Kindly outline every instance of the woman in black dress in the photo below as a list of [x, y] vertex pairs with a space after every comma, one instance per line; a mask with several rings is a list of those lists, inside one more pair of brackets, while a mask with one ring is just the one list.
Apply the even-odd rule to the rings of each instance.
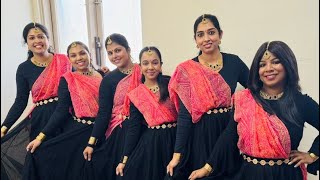
[[[68, 72], [64, 74], [60, 81], [58, 92], [59, 101], [56, 109], [48, 123], [35, 139], [27, 145], [27, 150], [33, 154], [27, 154], [25, 169], [23, 179], [35, 180], [40, 179], [52, 180], [59, 179], [79, 179], [86, 161], [82, 158], [82, 150], [87, 144], [87, 140], [91, 133], [95, 118], [98, 112], [98, 91], [103, 75], [94, 70], [91, 66], [91, 60], [88, 48], [83, 42], [76, 41], [69, 45], [67, 50], [68, 56], [72, 65], [75, 70], [74, 72]], [[62, 129], [62, 133], [53, 138], [46, 140], [46, 136], [49, 136], [57, 130], [55, 129]]]
[[[247, 67], [239, 57], [235, 55], [221, 52], [219, 47], [222, 38], [223, 32], [216, 17], [209, 14], [204, 14], [195, 21], [194, 28], [194, 38], [200, 51], [199, 55], [178, 65], [170, 81], [169, 86], [170, 97], [174, 99], [179, 110], [175, 150], [171, 161], [167, 167], [167, 172], [175, 179], [186, 179], [194, 169], [201, 168], [209, 156], [218, 138], [227, 125], [229, 120], [229, 112], [231, 101], [231, 95], [235, 92], [237, 81], [246, 88], [247, 79], [249, 71]], [[226, 173], [231, 174], [237, 167], [237, 163]], [[227, 175], [211, 174], [220, 179]]]
[[[1, 127], [1, 179], [21, 179], [22, 171], [24, 164], [26, 152], [25, 148], [30, 141], [30, 139], [34, 139], [44, 127], [57, 106], [58, 97], [58, 86], [60, 78], [64, 73], [71, 71], [71, 65], [66, 55], [56, 54], [50, 51], [48, 30], [43, 25], [36, 23], [29, 23], [24, 27], [23, 34], [24, 41], [28, 46], [28, 56], [27, 60], [19, 65], [16, 73], [17, 93], [15, 101]], [[27, 105], [30, 91], [32, 95], [32, 99], [34, 106], [32, 110], [26, 118], [7, 134], [7, 132], [18, 119], [20, 117]], [[54, 136], [55, 132], [51, 135]]]
[[308, 152], [304, 152], [297, 150], [303, 134], [304, 123], [306, 122], [319, 130], [319, 105], [310, 97], [301, 93], [300, 89], [297, 62], [294, 54], [286, 43], [279, 41], [264, 42], [258, 50], [251, 66], [248, 84], [248, 89], [243, 90], [235, 93], [233, 99], [234, 103], [232, 119], [225, 131], [220, 137], [210, 157], [206, 162], [206, 165], [202, 168], [193, 172], [189, 178], [193, 180], [207, 176], [212, 172], [222, 173], [231, 165], [228, 163], [237, 163], [221, 160], [228, 159], [233, 152], [237, 151], [242, 153], [242, 166], [234, 179], [245, 180], [306, 180], [307, 176], [306, 164], [309, 173], [316, 174], [319, 169], [319, 136], [317, 136]]
[[169, 99], [168, 87], [169, 77], [162, 75], [162, 60], [160, 52], [156, 47], [146, 47], [141, 50], [139, 57], [141, 69], [143, 75], [142, 80], [142, 84], [128, 94], [131, 103], [130, 108], [130, 117], [127, 123], [127, 129], [124, 149], [122, 159], [115, 172], [122, 177], [118, 179], [163, 180], [166, 174], [166, 167], [170, 160], [174, 149], [175, 136], [176, 132], [176, 126], [177, 112], [173, 102]]
[[140, 68], [138, 64], [134, 64], [131, 62], [130, 49], [129, 45], [125, 37], [120, 34], [112, 34], [106, 38], [105, 45], [109, 60], [118, 67], [103, 78], [101, 84], [99, 94], [99, 109], [95, 124], [90, 138], [88, 142], [88, 146], [85, 148], [83, 153], [84, 157], [88, 162], [85, 171], [85, 175], [83, 178], [91, 180], [95, 179], [99, 180], [102, 178], [111, 180], [116, 178], [115, 170], [118, 164], [122, 154], [125, 135], [125, 131], [126, 121], [129, 116], [129, 110], [130, 102], [126, 94], [136, 87], [140, 84], [141, 76]]

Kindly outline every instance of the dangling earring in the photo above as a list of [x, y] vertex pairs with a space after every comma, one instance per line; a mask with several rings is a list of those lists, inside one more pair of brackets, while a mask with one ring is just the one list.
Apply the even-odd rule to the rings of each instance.
[[221, 40], [219, 40], [218, 44], [220, 45], [221, 44]]
[[197, 48], [199, 49], [199, 46], [197, 44], [196, 47]]

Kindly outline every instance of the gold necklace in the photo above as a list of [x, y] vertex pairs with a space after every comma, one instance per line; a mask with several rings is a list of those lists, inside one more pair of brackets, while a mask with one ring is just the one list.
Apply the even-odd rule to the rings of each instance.
[[130, 68], [126, 70], [120, 70], [123, 74], [127, 74], [127, 75], [132, 73], [133, 69], [133, 67]]
[[88, 76], [92, 76], [93, 74], [93, 70], [89, 70], [85, 72], [79, 72], [83, 75]]
[[148, 87], [151, 92], [156, 93], [160, 90], [160, 89], [158, 85], [152, 87]]
[[214, 71], [216, 71], [216, 72], [221, 70], [223, 66], [222, 54], [221, 56], [217, 61], [216, 63], [212, 64], [209, 63], [205, 61], [202, 62], [204, 62], [203, 64], [208, 67]]
[[272, 100], [278, 100], [279, 99], [283, 96], [284, 92], [279, 93], [281, 94], [274, 95], [270, 95], [266, 93], [261, 90], [260, 91], [260, 95], [263, 99]]
[[44, 61], [46, 62], [41, 62], [37, 61], [35, 57], [33, 57], [32, 59], [31, 57], [31, 62], [37, 66], [40, 67], [47, 67], [50, 63], [52, 61], [48, 60]]

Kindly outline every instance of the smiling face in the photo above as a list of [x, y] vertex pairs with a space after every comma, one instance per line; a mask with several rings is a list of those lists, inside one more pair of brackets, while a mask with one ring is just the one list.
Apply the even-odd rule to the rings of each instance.
[[35, 54], [42, 55], [48, 52], [49, 46], [49, 42], [47, 37], [40, 28], [37, 28], [37, 30], [34, 28], [33, 28], [29, 30], [27, 37], [27, 41], [28, 49], [34, 53]]
[[88, 71], [89, 66], [91, 61], [89, 52], [81, 45], [77, 44], [75, 44], [69, 49], [68, 54], [68, 56], [71, 62], [73, 67], [78, 71], [80, 72], [84, 72]]
[[111, 63], [118, 67], [119, 68], [123, 68], [127, 67], [131, 60], [130, 59], [130, 51], [126, 49], [126, 48], [122, 46], [117, 43], [113, 42], [112, 44], [108, 45], [106, 49], [107, 51], [108, 57]]
[[284, 67], [281, 63], [281, 61], [270, 52], [269, 53], [268, 51], [269, 55], [267, 58], [262, 58], [262, 59], [259, 63], [259, 75], [260, 79], [263, 83], [263, 85], [262, 89], [266, 90], [267, 89], [283, 89], [285, 85], [286, 79], [286, 71]]
[[162, 66], [161, 63], [160, 59], [157, 53], [153, 50], [149, 50], [144, 52], [143, 53], [140, 60], [141, 66], [141, 70], [144, 76], [145, 76], [146, 82], [147, 80], [152, 81], [156, 81], [157, 78], [160, 72], [162, 71], [161, 66]]
[[199, 23], [195, 35], [195, 40], [197, 45], [202, 52], [206, 54], [209, 54], [217, 50], [219, 50], [219, 45], [221, 41], [222, 35], [222, 31], [219, 35], [219, 32], [217, 28], [215, 27], [211, 21], [207, 20], [207, 22], [205, 23]]

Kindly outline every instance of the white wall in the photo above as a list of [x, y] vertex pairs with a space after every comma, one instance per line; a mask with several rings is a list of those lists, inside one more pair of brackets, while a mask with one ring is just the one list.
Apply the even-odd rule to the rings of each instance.
[[19, 64], [26, 60], [27, 56], [27, 47], [24, 43], [22, 33], [24, 26], [30, 22], [32, 18], [31, 7], [31, 0], [2, 0], [1, 3], [1, 68], [1, 123], [3, 122], [9, 110], [15, 99], [16, 91], [16, 87], [15, 76], [16, 70]]
[[[164, 63], [163, 68], [165, 74], [172, 74], [177, 64], [183, 61], [197, 56], [197, 49], [193, 37], [193, 25], [196, 18], [205, 13], [213, 14], [217, 16], [221, 27], [224, 32], [221, 47], [222, 51], [236, 54], [250, 67], [254, 55], [262, 43], [271, 40], [280, 40], [285, 42], [293, 49], [298, 61], [299, 71], [303, 92], [307, 93], [315, 100], [319, 102], [319, 0], [270, 0], [266, 1], [260, 0], [243, 0], [239, 1], [233, 0], [226, 1], [218, 0], [142, 0], [142, 14], [143, 46], [155, 45], [159, 48], [162, 54]], [[304, 136], [299, 148], [301, 150], [307, 151], [311, 144], [315, 136], [319, 134], [317, 130], [307, 125], [304, 131]], [[314, 180], [320, 178], [310, 175], [309, 180]]]

